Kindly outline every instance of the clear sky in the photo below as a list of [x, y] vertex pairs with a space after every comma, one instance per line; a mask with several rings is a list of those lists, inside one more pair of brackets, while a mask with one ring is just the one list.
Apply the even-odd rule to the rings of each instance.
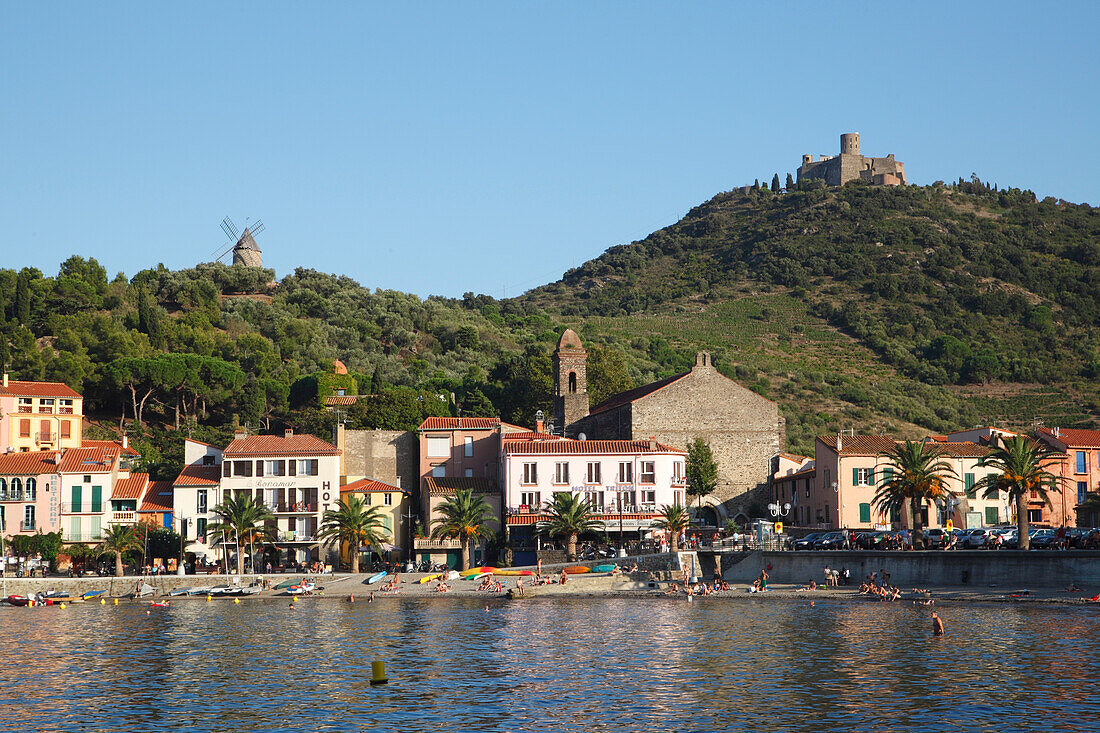
[[8, 3], [0, 4], [0, 267], [36, 266], [51, 275], [70, 253], [96, 257], [112, 275], [163, 264], [176, 270], [208, 259], [223, 243], [221, 218], [264, 220], [263, 259], [281, 277], [297, 266], [350, 275], [366, 286], [459, 297], [465, 291], [511, 296], [559, 277], [566, 269], [669, 224], [718, 191], [795, 171], [803, 153], [837, 153], [841, 132], [860, 131], [865, 155], [896, 154], [914, 184], [971, 176], [1077, 202], [1100, 203], [1098, 2], [799, 3], [572, 2], [260, 3]]

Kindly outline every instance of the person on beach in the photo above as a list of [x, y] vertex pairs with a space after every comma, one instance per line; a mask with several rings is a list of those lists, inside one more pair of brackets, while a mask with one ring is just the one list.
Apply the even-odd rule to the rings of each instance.
[[541, 577], [542, 573], [542, 560], [540, 557], [537, 561], [536, 568], [536, 575]]
[[932, 620], [933, 634], [936, 636], [941, 636], [945, 634], [944, 624], [938, 615], [934, 611], [931, 616]]
[[560, 585], [565, 585], [568, 579], [568, 575], [563, 568], [561, 572], [559, 582]]
[[760, 591], [767, 591], [767, 583], [769, 576], [766, 569], [762, 569], [760, 575]]
[[831, 566], [826, 565], [824, 569], [825, 579], [825, 586], [826, 588], [830, 587], [834, 585], [834, 579], [833, 572], [830, 567]]

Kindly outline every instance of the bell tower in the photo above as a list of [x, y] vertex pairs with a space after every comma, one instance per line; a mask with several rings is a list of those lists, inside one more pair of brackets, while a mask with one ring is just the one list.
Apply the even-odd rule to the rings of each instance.
[[586, 379], [586, 364], [587, 354], [578, 335], [572, 329], [566, 329], [562, 335], [552, 358], [554, 374], [554, 423], [556, 428], [560, 428], [563, 434], [569, 434], [567, 428], [588, 414], [589, 408]]

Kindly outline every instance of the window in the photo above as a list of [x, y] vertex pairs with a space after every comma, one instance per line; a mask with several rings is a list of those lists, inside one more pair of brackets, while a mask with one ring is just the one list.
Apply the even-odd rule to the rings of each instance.
[[632, 469], [634, 465], [630, 462], [620, 462], [618, 466], [618, 483], [622, 484], [631, 483], [633, 482], [633, 474]]
[[[0, 501], [4, 501], [7, 500], [8, 493], [7, 484], [6, 480], [0, 477]], [[0, 528], [2, 528], [2, 523], [0, 523]]]
[[972, 499], [976, 498], [976, 492], [974, 488], [975, 484], [975, 475], [972, 473], [964, 473], [964, 485], [967, 498]]
[[464, 437], [464, 457], [473, 457], [473, 437]]
[[805, 497], [808, 498], [810, 497], [811, 483], [810, 479], [803, 479], [805, 491]]
[[589, 462], [587, 465], [586, 482], [590, 484], [601, 484], [601, 464], [598, 462]]
[[384, 493], [383, 498], [383, 504], [386, 506], [392, 506], [392, 493]]
[[617, 493], [620, 511], [632, 511], [636, 505], [636, 495], [634, 491], [622, 491]]
[[202, 540], [206, 539], [207, 527], [207, 518], [198, 518], [196, 521], [196, 533], [197, 539]]
[[1087, 470], [1087, 454], [1083, 451], [1076, 451], [1076, 473], [1085, 473]]
[[[1087, 482], [1077, 482], [1077, 503], [1080, 504], [1085, 502], [1087, 494]], [[28, 479], [28, 491], [29, 491], [31, 479]]]
[[673, 470], [672, 483], [681, 483], [684, 477], [683, 468], [684, 465], [682, 461], [675, 461], [673, 464]]
[[464, 469], [464, 476], [470, 478], [468, 477], [473, 477], [473, 469], [471, 468], [468, 468]]
[[554, 478], [553, 483], [556, 484], [569, 484], [569, 466], [568, 462], [555, 462]]
[[677, 490], [673, 492], [674, 499], [673, 504], [681, 506], [683, 505], [683, 491]]
[[10, 491], [11, 500], [16, 501], [22, 501], [22, 484], [20, 478], [13, 478], [11, 481], [11, 493]]
[[251, 477], [253, 468], [251, 461], [233, 461], [233, 475], [236, 477]]
[[584, 498], [593, 511], [599, 511], [603, 509], [604, 505], [604, 495], [602, 491], [590, 491], [585, 493]]
[[998, 507], [994, 506], [985, 508], [985, 523], [988, 525], [995, 525], [999, 523], [999, 512]]
[[444, 464], [439, 464], [432, 467], [432, 477], [446, 477], [446, 468]]
[[268, 460], [264, 462], [264, 474], [268, 476], [283, 476], [285, 473], [285, 461], [281, 460]]
[[859, 503], [859, 519], [860, 523], [870, 523], [871, 519], [871, 507], [870, 503]]
[[208, 510], [208, 492], [204, 489], [198, 490], [196, 495], [197, 499], [196, 508], [196, 513], [201, 514], [205, 514]]
[[319, 459], [300, 459], [295, 462], [298, 476], [317, 476], [319, 472]]
[[570, 372], [568, 376], [568, 390], [571, 395], [577, 392], [577, 374], [574, 372]]
[[36, 479], [32, 477], [28, 477], [25, 482], [25, 499], [28, 501], [34, 501], [36, 498]]
[[450, 439], [448, 435], [437, 436], [430, 435], [426, 437], [426, 455], [430, 458], [450, 458]]
[[1028, 521], [1034, 523], [1040, 523], [1042, 520], [1042, 513], [1041, 509], [1028, 509]]
[[223, 464], [223, 473], [222, 471], [224, 477], [230, 477], [232, 474], [232, 462], [228, 461], [224, 461]]
[[651, 461], [641, 461], [641, 484], [656, 484], [655, 469], [655, 462]]
[[19, 423], [19, 437], [24, 438], [29, 438], [31, 433], [31, 421], [28, 419], [21, 419]]
[[22, 530], [27, 531], [35, 529], [35, 505], [28, 505], [25, 507], [24, 520]]
[[520, 499], [521, 506], [527, 506], [536, 511], [541, 505], [540, 496], [540, 492], [521, 492]]
[[656, 503], [656, 494], [655, 490], [642, 490], [642, 503], [652, 505]]
[[65, 420], [60, 422], [59, 434], [61, 439], [67, 439], [71, 438], [71, 424], [69, 420]]
[[523, 463], [523, 473], [522, 484], [538, 484], [537, 469], [537, 464], [533, 463]]
[[853, 468], [853, 485], [858, 486], [870, 486], [874, 484], [874, 472], [873, 468]]
[[201, 462], [203, 466], [211, 466], [215, 465], [215, 457], [211, 455], [207, 455], [202, 457], [202, 462]]
[[[824, 483], [824, 489], [832, 489], [831, 473], [831, 469], [825, 468], [823, 473]], [[807, 486], [807, 498], [809, 495], [809, 489]]]

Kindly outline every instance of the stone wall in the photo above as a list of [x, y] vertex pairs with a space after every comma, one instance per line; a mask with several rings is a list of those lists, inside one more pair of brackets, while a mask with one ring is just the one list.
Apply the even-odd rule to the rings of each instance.
[[770, 565], [771, 582], [779, 584], [802, 584], [812, 580], [822, 583], [824, 567], [850, 569], [852, 582], [856, 584], [870, 573], [885, 569], [891, 576], [890, 583], [904, 589], [932, 586], [970, 586], [986, 588], [992, 585], [1009, 590], [1030, 587], [1066, 587], [1071, 583], [1094, 585], [1100, 583], [1100, 551], [976, 551], [923, 551], [901, 552], [867, 551], [821, 552], [756, 552], [725, 570], [726, 582], [749, 583], [758, 576], [761, 568]]
[[[337, 432], [337, 447], [344, 451], [341, 474], [356, 479], [362, 477], [368, 477], [387, 483], [399, 486], [415, 495], [419, 482], [418, 446], [415, 432], [375, 430], [344, 430]], [[341, 432], [343, 437], [341, 446]]]

